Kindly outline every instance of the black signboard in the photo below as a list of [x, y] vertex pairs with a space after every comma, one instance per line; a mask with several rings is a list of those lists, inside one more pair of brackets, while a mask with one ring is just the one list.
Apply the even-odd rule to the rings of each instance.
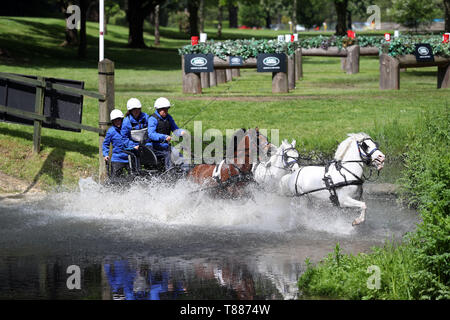
[[184, 54], [185, 69], [185, 73], [193, 73], [208, 72], [212, 72], [214, 71], [213, 62], [213, 57], [215, 57], [211, 54], [186, 54], [185, 56]]
[[263, 54], [258, 54], [257, 59], [257, 72], [286, 72], [286, 56], [285, 54], [273, 53], [261, 53]]
[[415, 54], [417, 63], [418, 62], [434, 62], [434, 58], [433, 51], [430, 45], [431, 44], [422, 43], [420, 44], [416, 44], [415, 49]]
[[238, 56], [230, 56], [229, 63], [230, 66], [243, 66], [243, 61], [242, 57]]
[[[48, 87], [45, 89], [44, 102], [44, 116], [66, 120], [82, 124], [82, 116], [83, 96], [60, 92]], [[35, 112], [35, 102], [36, 88], [31, 85], [1, 78], [0, 81], [0, 105], [24, 111]], [[78, 81], [50, 78], [44, 78], [48, 82], [52, 83], [80, 89], [84, 89], [84, 81]], [[33, 125], [33, 120], [0, 112], [0, 121], [4, 121], [24, 124]], [[43, 122], [42, 126], [49, 128], [79, 132], [82, 130], [62, 126], [54, 123], [47, 123]], [[34, 76], [18, 75], [20, 76], [32, 79], [38, 79]]]

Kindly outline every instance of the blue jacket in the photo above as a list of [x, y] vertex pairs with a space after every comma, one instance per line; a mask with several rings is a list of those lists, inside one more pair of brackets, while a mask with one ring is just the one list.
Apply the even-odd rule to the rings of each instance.
[[[153, 146], [156, 149], [162, 149], [167, 150], [169, 146], [169, 145], [165, 140], [168, 136], [164, 134], [157, 133], [156, 131], [158, 123], [158, 120], [151, 116], [148, 119], [148, 134], [149, 138], [152, 142]], [[162, 118], [156, 110], [155, 113], [159, 119], [160, 119], [164, 121], [169, 121], [171, 130], [173, 132], [179, 129], [174, 120], [169, 114], [166, 118]]]
[[[134, 130], [146, 128], [148, 125], [148, 121], [149, 117], [147, 113], [141, 112], [137, 120], [130, 114], [124, 118], [122, 125], [121, 134], [124, 140], [125, 146], [128, 150], [140, 144], [132, 140], [131, 139], [131, 129], [136, 129]], [[151, 146], [150, 140], [146, 141], [146, 145]]]
[[128, 155], [123, 152], [125, 145], [124, 140], [120, 132], [120, 128], [113, 126], [108, 129], [108, 130], [104, 140], [102, 148], [103, 152], [103, 156], [105, 157], [109, 155], [109, 147], [112, 143], [112, 153], [111, 162], [119, 162], [128, 163]]

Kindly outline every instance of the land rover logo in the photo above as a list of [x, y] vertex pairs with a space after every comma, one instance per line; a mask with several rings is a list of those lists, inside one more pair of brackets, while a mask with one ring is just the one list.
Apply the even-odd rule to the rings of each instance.
[[192, 59], [191, 58], [190, 64], [191, 62], [191, 65], [199, 67], [207, 65], [207, 59], [206, 59], [202, 57], [196, 57]]
[[240, 60], [241, 62], [240, 58], [236, 57], [234, 57], [231, 59], [231, 63], [234, 64], [240, 64]]
[[419, 54], [423, 56], [428, 55], [429, 53], [429, 49], [427, 47], [423, 46], [422, 46], [417, 49]]
[[263, 64], [267, 66], [275, 66], [279, 64], [280, 62], [280, 60], [278, 58], [274, 57], [268, 57], [263, 60]]

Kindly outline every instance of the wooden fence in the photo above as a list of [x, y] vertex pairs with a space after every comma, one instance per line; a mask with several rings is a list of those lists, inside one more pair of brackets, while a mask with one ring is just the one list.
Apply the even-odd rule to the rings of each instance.
[[400, 68], [414, 68], [436, 66], [438, 67], [437, 76], [437, 88], [450, 88], [450, 58], [438, 56], [434, 56], [434, 62], [417, 62], [415, 55], [407, 55], [392, 57], [385, 53], [380, 56], [380, 81], [379, 86], [381, 90], [400, 90]]
[[347, 48], [329, 47], [328, 49], [314, 48], [307, 49], [305, 48], [299, 48], [298, 53], [296, 52], [297, 57], [298, 71], [298, 77], [302, 78], [303, 74], [303, 62], [302, 56], [312, 56], [335, 57], [340, 57], [342, 70], [348, 74], [352, 74], [359, 73], [360, 63], [360, 56], [379, 56], [379, 49], [376, 47], [361, 47], [357, 45], [354, 45]]
[[[107, 59], [99, 62], [98, 66], [99, 82], [99, 92], [93, 92], [48, 82], [42, 77], [37, 77], [37, 79], [32, 79], [13, 74], [5, 73], [0, 73], [0, 78], [29, 85], [35, 87], [36, 91], [34, 107], [34, 112], [30, 112], [0, 105], [0, 112], [23, 118], [29, 119], [34, 121], [33, 144], [33, 153], [39, 153], [41, 144], [41, 132], [43, 123], [56, 124], [69, 128], [78, 129], [94, 132], [99, 134], [99, 178], [102, 182], [106, 177], [106, 167], [103, 159], [102, 148], [105, 135], [109, 125], [109, 115], [114, 107], [114, 63]], [[52, 89], [56, 91], [72, 94], [85, 96], [99, 100], [99, 127], [93, 127], [70, 121], [44, 115], [44, 99], [45, 89]]]
[[[184, 56], [181, 57], [182, 71], [183, 93], [198, 94], [202, 94], [202, 88], [218, 85], [232, 80], [232, 78], [240, 75], [240, 69], [257, 69], [257, 58], [249, 58], [243, 61], [242, 66], [230, 66], [230, 57], [228, 57], [224, 60], [215, 56], [213, 60], [214, 71], [208, 73], [204, 72], [198, 73], [185, 73], [185, 62]], [[272, 93], [287, 93], [295, 88], [296, 77], [295, 74], [295, 54], [286, 57], [286, 72], [272, 72]]]

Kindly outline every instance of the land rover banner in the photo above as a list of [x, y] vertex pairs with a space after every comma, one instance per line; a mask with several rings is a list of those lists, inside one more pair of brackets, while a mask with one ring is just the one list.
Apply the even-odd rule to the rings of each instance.
[[243, 61], [242, 57], [238, 56], [230, 56], [229, 62], [230, 66], [243, 66]]
[[432, 49], [430, 45], [431, 44], [420, 43], [422, 44], [416, 44], [415, 51], [416, 61], [419, 62], [434, 62], [434, 57]]
[[213, 55], [211, 54], [186, 54], [185, 56], [184, 54], [185, 64], [185, 72], [188, 73], [212, 72], [214, 71], [213, 64]]
[[284, 54], [272, 53], [262, 53], [264, 54], [259, 54], [257, 57], [257, 72], [286, 72], [286, 55]]

